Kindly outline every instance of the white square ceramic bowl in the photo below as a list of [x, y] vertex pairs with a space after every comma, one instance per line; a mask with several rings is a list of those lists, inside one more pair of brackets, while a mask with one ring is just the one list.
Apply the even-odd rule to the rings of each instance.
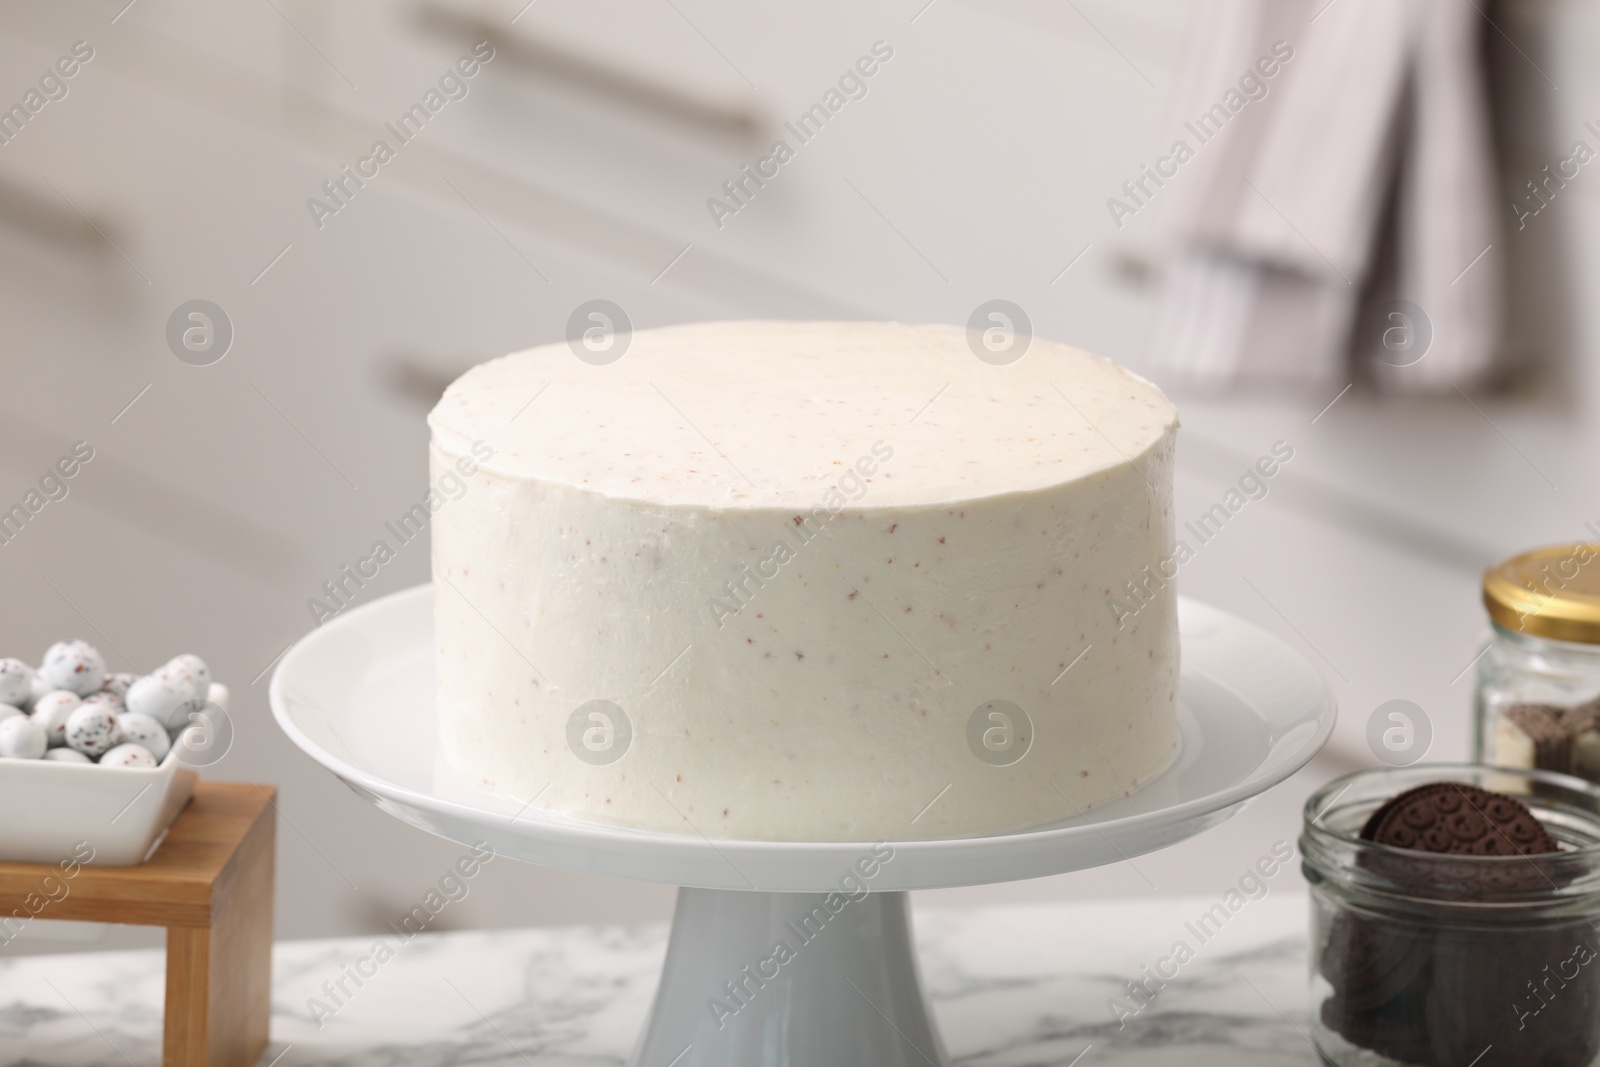
[[[156, 768], [126, 768], [41, 760], [0, 759], [0, 861], [55, 863], [70, 858], [101, 866], [131, 866], [146, 860], [191, 796], [197, 775], [180, 757], [180, 746], [176, 743]], [[208, 700], [226, 712], [229, 694], [224, 686], [212, 684]], [[80, 851], [85, 843], [94, 851], [91, 859], [84, 860]]]

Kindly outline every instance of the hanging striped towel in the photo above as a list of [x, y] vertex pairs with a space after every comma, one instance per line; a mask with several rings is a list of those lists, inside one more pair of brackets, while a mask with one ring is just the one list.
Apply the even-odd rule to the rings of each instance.
[[[1482, 254], [1496, 238], [1495, 181], [1479, 36], [1483, 19], [1470, 0], [1219, 0], [1205, 6], [1179, 86], [1176, 125], [1196, 145], [1167, 196], [1161, 299], [1153, 330], [1149, 364], [1164, 383], [1205, 389], [1257, 384], [1336, 388], [1360, 375], [1395, 390], [1444, 390], [1472, 384], [1489, 372], [1496, 349], [1502, 298], [1497, 256]], [[1241, 72], [1263, 71], [1262, 57], [1276, 57], [1272, 78], [1256, 77], [1263, 94], [1238, 107]]]

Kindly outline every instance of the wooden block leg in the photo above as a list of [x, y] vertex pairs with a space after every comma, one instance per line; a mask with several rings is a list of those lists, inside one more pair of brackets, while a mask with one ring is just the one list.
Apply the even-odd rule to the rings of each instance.
[[241, 847], [214, 902], [210, 927], [168, 927], [163, 1067], [251, 1067], [261, 1055], [269, 1036], [274, 856], [272, 819], [261, 821]]

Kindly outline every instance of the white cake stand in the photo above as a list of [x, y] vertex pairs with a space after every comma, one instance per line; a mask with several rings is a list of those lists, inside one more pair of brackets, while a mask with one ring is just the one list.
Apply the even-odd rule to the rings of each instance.
[[[432, 589], [424, 585], [347, 612], [306, 636], [285, 655], [271, 680], [270, 701], [279, 724], [294, 742], [376, 806], [413, 826], [461, 843], [488, 842], [498, 855], [570, 870], [677, 885], [681, 888], [661, 985], [632, 1061], [635, 1067], [837, 1067], [946, 1067], [948, 1062], [922, 991], [913, 948], [907, 891], [1016, 880], [1091, 868], [1160, 849], [1217, 825], [1309, 761], [1329, 736], [1336, 716], [1333, 695], [1316, 670], [1288, 646], [1255, 627], [1199, 603], [1180, 601], [1182, 753], [1173, 768], [1131, 797], [1029, 832], [961, 839], [892, 842], [892, 860], [872, 863], [874, 844], [742, 841], [639, 831], [552, 814], [459, 780], [435, 760]], [[866, 861], [871, 892], [852, 899], [840, 890], [841, 878]]]

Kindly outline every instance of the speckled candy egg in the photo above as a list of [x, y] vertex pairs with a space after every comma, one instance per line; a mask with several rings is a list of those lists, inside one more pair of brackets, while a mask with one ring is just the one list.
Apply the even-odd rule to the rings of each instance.
[[44, 730], [30, 718], [18, 716], [0, 720], [0, 757], [16, 759], [38, 759], [44, 756], [48, 746]]
[[62, 690], [55, 690], [41, 696], [35, 704], [31, 717], [45, 732], [51, 747], [66, 745], [65, 731], [67, 719], [83, 704], [76, 694]]
[[116, 715], [122, 715], [126, 710], [125, 703], [121, 696], [108, 690], [100, 690], [83, 698], [83, 704], [97, 704], [107, 707]]
[[12, 658], [0, 659], [0, 703], [18, 707], [24, 706], [31, 698], [35, 673], [29, 665], [18, 659]]
[[169, 674], [189, 683], [191, 700], [203, 703], [207, 698], [210, 684], [210, 673], [207, 664], [195, 654], [183, 654], [175, 657], [162, 667], [157, 673]]
[[187, 704], [192, 698], [192, 681], [170, 672], [159, 670], [152, 674], [136, 680], [128, 689], [125, 701], [128, 712], [147, 715], [171, 729], [187, 723]]
[[65, 728], [65, 738], [68, 746], [92, 757], [99, 757], [122, 742], [123, 738], [114, 714], [103, 705], [81, 705], [68, 716]]
[[125, 700], [128, 689], [137, 678], [137, 675], [126, 672], [108, 673], [102, 687], [102, 691], [112, 693], [120, 700]]
[[129, 712], [118, 716], [117, 723], [126, 742], [137, 744], [148, 750], [158, 763], [167, 755], [171, 744], [167, 728], [161, 723], [147, 715]]
[[49, 693], [56, 691], [53, 687], [35, 672], [32, 676], [30, 691], [22, 704], [16, 705], [30, 711], [36, 706], [38, 700]]
[[98, 761], [101, 766], [145, 768], [155, 768], [158, 762], [151, 752], [138, 743], [124, 743], [116, 746], [105, 753]]
[[48, 748], [42, 758], [47, 761], [93, 765], [94, 761], [82, 753], [67, 747]]
[[67, 690], [82, 697], [101, 689], [106, 673], [104, 658], [99, 651], [85, 641], [74, 639], [56, 643], [47, 650], [37, 673], [55, 688]]
[[25, 714], [22, 710], [14, 706], [5, 704], [0, 704], [0, 721]]

